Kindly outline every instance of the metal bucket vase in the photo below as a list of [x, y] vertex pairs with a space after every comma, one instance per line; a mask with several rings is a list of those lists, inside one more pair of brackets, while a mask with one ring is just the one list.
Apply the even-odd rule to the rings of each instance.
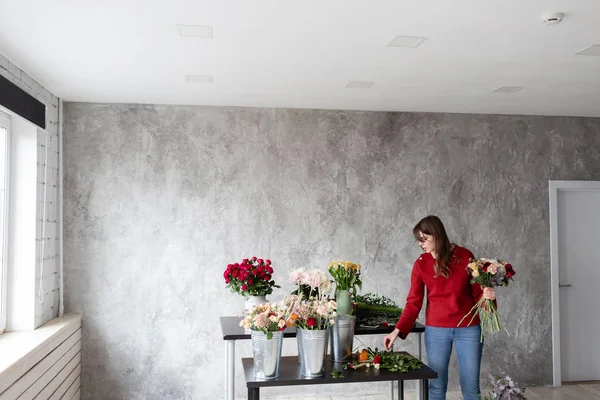
[[336, 316], [335, 324], [330, 329], [331, 335], [330, 339], [331, 345], [331, 357], [334, 362], [339, 362], [350, 361], [352, 354], [354, 333], [356, 317], [348, 315]]
[[283, 337], [283, 331], [272, 332], [273, 336], [271, 339], [267, 339], [267, 335], [260, 331], [252, 330], [251, 334], [253, 354], [255, 377], [261, 379], [276, 379], [279, 375], [279, 368], [282, 351]]
[[330, 329], [318, 330], [310, 330], [298, 329], [297, 335], [299, 335], [302, 343], [299, 349], [303, 354], [301, 357], [301, 375], [308, 377], [317, 377], [324, 376], [326, 367], [327, 353], [329, 334]]
[[301, 365], [303, 361], [302, 360], [304, 355], [302, 349], [302, 342], [301, 337], [299, 331], [297, 331], [296, 337], [297, 341], [298, 351], [298, 361]]

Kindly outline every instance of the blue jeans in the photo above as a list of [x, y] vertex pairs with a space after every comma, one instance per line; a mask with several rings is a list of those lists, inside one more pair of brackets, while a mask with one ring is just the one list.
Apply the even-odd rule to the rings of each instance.
[[478, 325], [464, 328], [440, 328], [427, 326], [425, 330], [425, 344], [427, 356], [427, 365], [438, 373], [438, 379], [430, 380], [429, 387], [429, 400], [445, 400], [448, 382], [448, 369], [453, 343], [455, 344], [458, 358], [461, 392], [464, 400], [480, 400], [480, 368], [483, 345], [480, 341], [481, 327]]

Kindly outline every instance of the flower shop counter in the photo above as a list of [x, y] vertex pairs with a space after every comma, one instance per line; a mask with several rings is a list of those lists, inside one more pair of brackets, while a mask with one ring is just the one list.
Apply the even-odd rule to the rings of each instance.
[[[235, 345], [237, 340], [250, 340], [252, 335], [239, 325], [243, 317], [233, 316], [221, 316], [220, 322], [223, 335], [223, 339], [226, 343], [227, 367], [226, 375], [225, 396], [225, 400], [234, 400], [235, 392]], [[374, 328], [355, 326], [354, 335], [363, 335], [388, 334], [394, 330], [394, 325], [386, 326], [381, 326]], [[425, 330], [425, 326], [417, 322], [411, 332], [418, 334], [416, 357], [422, 359], [422, 335]], [[284, 329], [284, 337], [289, 338], [296, 337], [296, 328], [293, 327]], [[422, 379], [417, 388], [417, 398], [420, 398], [423, 392]], [[378, 379], [381, 380], [394, 381], [399, 379]], [[282, 356], [282, 363], [284, 358], [287, 358]], [[408, 378], [412, 380], [418, 378]], [[327, 382], [331, 384], [336, 382]], [[295, 361], [297, 357], [293, 357]]]
[[[437, 378], [437, 373], [425, 364], [419, 369], [401, 373], [382, 369], [371, 368], [367, 369], [363, 368], [356, 370], [351, 369], [343, 370], [343, 363], [333, 363], [328, 357], [325, 376], [314, 378], [308, 378], [301, 375], [299, 364], [296, 356], [283, 356], [280, 362], [279, 377], [271, 380], [263, 380], [255, 378], [253, 358], [243, 358], [242, 362], [246, 379], [249, 400], [259, 400], [260, 387], [313, 385], [383, 381], [398, 381], [398, 400], [404, 400], [404, 388], [403, 381], [408, 380], [419, 380], [426, 388], [429, 380]], [[334, 369], [342, 370], [342, 376], [334, 378], [331, 373]], [[424, 390], [423, 399], [428, 400], [428, 393]]]

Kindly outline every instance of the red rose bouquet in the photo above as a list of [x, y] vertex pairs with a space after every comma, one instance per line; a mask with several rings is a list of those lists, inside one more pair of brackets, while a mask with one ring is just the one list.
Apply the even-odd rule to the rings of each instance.
[[264, 260], [253, 256], [251, 259], [243, 259], [241, 263], [229, 264], [224, 272], [223, 276], [225, 280], [226, 285], [232, 292], [240, 294], [247, 298], [249, 296], [264, 296], [272, 293], [274, 287], [279, 288], [272, 279], [273, 270], [270, 259]]
[[[483, 288], [493, 288], [501, 286], [508, 286], [509, 282], [516, 273], [511, 264], [505, 261], [493, 259], [480, 258], [479, 260], [473, 260], [467, 265], [472, 277], [471, 284], [478, 283]], [[491, 334], [499, 331], [504, 328], [506, 330], [498, 313], [495, 301], [481, 297], [481, 298], [461, 320], [458, 325], [459, 327], [465, 318], [472, 314], [469, 324], [472, 322], [476, 315], [479, 315], [481, 322], [481, 341], [483, 340], [484, 330]]]

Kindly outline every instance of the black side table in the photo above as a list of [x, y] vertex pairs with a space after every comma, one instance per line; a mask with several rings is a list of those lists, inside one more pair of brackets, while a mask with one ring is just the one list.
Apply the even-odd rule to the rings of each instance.
[[[235, 352], [237, 340], [250, 340], [252, 335], [243, 328], [238, 325], [243, 317], [235, 316], [220, 316], [220, 322], [223, 335], [223, 339], [226, 343], [226, 373], [225, 400], [234, 400], [235, 394]], [[381, 326], [377, 328], [363, 328], [359, 326], [355, 327], [355, 336], [364, 335], [387, 334], [393, 331], [395, 327], [391, 325], [387, 327]], [[411, 332], [418, 335], [416, 357], [422, 359], [422, 335], [425, 330], [425, 326], [417, 322]], [[292, 338], [296, 336], [296, 328], [286, 328], [284, 332], [284, 338]], [[423, 387], [420, 381], [417, 387], [417, 398], [425, 391], [427, 387]], [[392, 386], [392, 400], [394, 391]]]
[[[269, 380], [255, 378], [253, 358], [242, 358], [242, 362], [246, 379], [249, 400], [259, 400], [261, 387], [312, 385], [385, 381], [398, 381], [398, 400], [404, 400], [404, 380], [419, 380], [423, 383], [422, 400], [428, 400], [428, 380], [437, 378], [437, 373], [426, 365], [417, 370], [413, 370], [403, 373], [393, 372], [383, 369], [376, 369], [372, 367], [368, 369], [363, 368], [356, 370], [343, 370], [342, 363], [333, 363], [328, 356], [325, 376], [316, 378], [310, 378], [302, 376], [300, 366], [296, 356], [287, 356], [281, 358], [280, 364], [279, 377]], [[342, 370], [343, 377], [333, 378], [330, 373], [334, 369]]]

